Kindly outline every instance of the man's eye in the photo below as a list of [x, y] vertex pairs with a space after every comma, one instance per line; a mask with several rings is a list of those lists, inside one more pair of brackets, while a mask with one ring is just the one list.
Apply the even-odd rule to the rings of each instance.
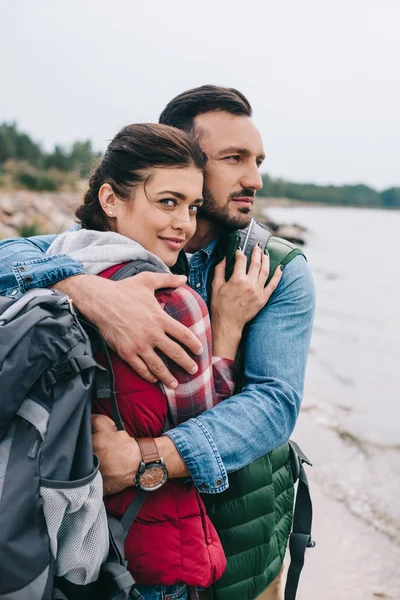
[[176, 205], [176, 200], [171, 198], [166, 198], [168, 199], [162, 199], [161, 198], [160, 203], [168, 207], [175, 207]]
[[259, 160], [257, 162], [256, 160], [257, 167], [260, 168], [263, 162], [264, 161]]
[[233, 160], [234, 162], [238, 162], [240, 160], [240, 156], [238, 155], [232, 155], [230, 156], [224, 157], [224, 160]]

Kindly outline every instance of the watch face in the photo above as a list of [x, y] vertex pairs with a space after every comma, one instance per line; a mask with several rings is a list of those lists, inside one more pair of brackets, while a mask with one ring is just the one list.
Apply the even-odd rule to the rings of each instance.
[[151, 491], [155, 490], [159, 488], [166, 482], [167, 478], [167, 472], [166, 467], [158, 463], [154, 463], [146, 466], [145, 470], [138, 475], [138, 485], [146, 491]]

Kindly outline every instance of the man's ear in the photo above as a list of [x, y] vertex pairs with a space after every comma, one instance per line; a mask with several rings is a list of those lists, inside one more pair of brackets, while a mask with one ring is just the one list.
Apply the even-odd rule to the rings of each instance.
[[107, 217], [115, 217], [118, 203], [118, 200], [110, 184], [106, 183], [100, 187], [98, 194], [98, 198], [102, 209], [105, 213]]

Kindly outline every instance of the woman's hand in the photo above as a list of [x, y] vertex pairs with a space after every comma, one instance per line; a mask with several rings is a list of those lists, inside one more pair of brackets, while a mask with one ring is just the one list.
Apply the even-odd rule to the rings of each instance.
[[252, 255], [250, 266], [246, 275], [246, 257], [239, 249], [236, 253], [234, 269], [229, 281], [225, 281], [226, 259], [217, 265], [212, 286], [211, 316], [213, 339], [213, 354], [227, 358], [235, 358], [244, 325], [252, 319], [264, 306], [277, 287], [282, 275], [282, 269], [278, 266], [271, 280], [265, 288], [265, 285], [269, 275], [269, 256], [264, 254], [260, 247], [255, 246]]

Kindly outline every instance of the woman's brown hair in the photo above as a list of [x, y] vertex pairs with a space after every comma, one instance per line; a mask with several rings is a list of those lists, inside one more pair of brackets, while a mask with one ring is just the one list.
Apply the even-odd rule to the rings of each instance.
[[83, 204], [76, 210], [76, 216], [83, 228], [101, 231], [110, 230], [110, 222], [101, 207], [98, 197], [99, 190], [103, 184], [108, 183], [119, 198], [125, 200], [130, 200], [136, 187], [147, 180], [151, 174], [149, 170], [156, 168], [183, 168], [193, 166], [200, 170], [204, 169], [206, 158], [196, 141], [189, 138], [188, 134], [173, 127], [160, 124], [135, 124], [127, 126], [120, 130], [110, 143], [103, 157], [89, 179], [89, 188], [85, 195]]

